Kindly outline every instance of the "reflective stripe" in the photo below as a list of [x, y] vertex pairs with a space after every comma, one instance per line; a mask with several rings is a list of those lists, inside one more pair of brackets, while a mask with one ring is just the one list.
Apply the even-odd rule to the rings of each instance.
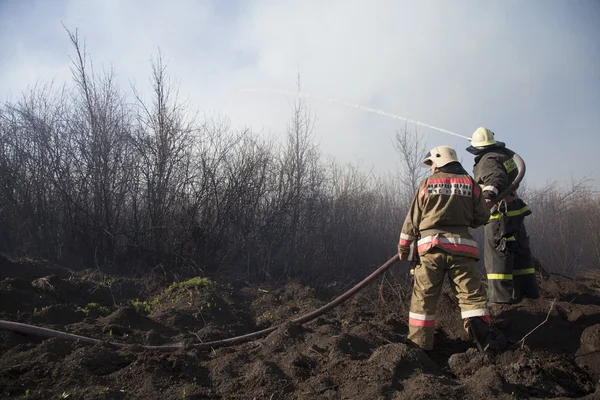
[[439, 241], [440, 243], [459, 244], [466, 245], [474, 247], [477, 247], [477, 242], [473, 240], [464, 238], [456, 237], [446, 237], [432, 236], [428, 236], [418, 241], [418, 246], [432, 242]]
[[434, 327], [435, 325], [435, 315], [428, 315], [413, 313], [414, 312], [409, 312], [409, 325], [423, 327]]
[[513, 236], [509, 237], [503, 239], [506, 241], [516, 241], [516, 238]]
[[490, 191], [497, 195], [498, 193], [498, 189], [496, 187], [492, 186], [484, 186], [483, 189], [483, 191]]
[[[525, 206], [519, 210], [507, 211], [505, 214], [508, 217], [513, 217], [518, 216], [531, 210], [529, 206]], [[490, 216], [490, 219], [501, 219], [503, 215], [503, 214], [498, 212], [499, 213], [495, 213]]]
[[429, 179], [426, 186], [427, 190], [427, 194], [431, 196], [436, 195], [456, 195], [470, 197], [472, 196], [473, 184], [470, 178], [466, 177], [443, 177], [445, 178]]
[[512, 217], [520, 215], [528, 211], [530, 211], [530, 207], [528, 206], [524, 206], [524, 207], [518, 210], [508, 211], [506, 212], [506, 216], [508, 217]]
[[535, 274], [535, 269], [533, 268], [529, 268], [525, 269], [521, 269], [515, 270], [513, 268], [513, 275], [522, 275], [531, 274]]
[[435, 320], [435, 314], [431, 315], [422, 314], [411, 312], [409, 312], [409, 318], [411, 318], [421, 320], [426, 320], [431, 321]]
[[399, 245], [402, 246], [410, 246], [410, 245], [415, 239], [415, 237], [409, 235], [404, 233], [401, 233], [400, 236]]
[[401, 239], [404, 239], [410, 241], [415, 240], [415, 237], [412, 236], [404, 233], [401, 233], [400, 236]]
[[479, 254], [476, 241], [469, 239], [457, 237], [428, 236], [418, 241], [418, 252], [424, 252], [437, 245], [443, 249], [454, 251], [464, 252], [476, 255]]
[[426, 182], [429, 184], [436, 185], [459, 184], [472, 185], [472, 182], [470, 178], [466, 177], [459, 177], [455, 178], [451, 177], [443, 177], [445, 178], [430, 179]]
[[421, 327], [434, 327], [435, 325], [435, 321], [430, 321], [418, 320], [410, 318], [409, 317], [409, 322], [408, 320], [409, 325]]
[[487, 274], [487, 278], [490, 280], [511, 280], [513, 279], [513, 275], [511, 274], [497, 274], [491, 273], [493, 274]]
[[512, 158], [510, 158], [503, 163], [503, 165], [508, 173], [509, 173], [514, 170], [517, 169], [517, 165], [514, 159]]
[[473, 317], [486, 316], [490, 315], [488, 309], [476, 309], [474, 310], [473, 310], [461, 312], [461, 315], [462, 319], [470, 318]]

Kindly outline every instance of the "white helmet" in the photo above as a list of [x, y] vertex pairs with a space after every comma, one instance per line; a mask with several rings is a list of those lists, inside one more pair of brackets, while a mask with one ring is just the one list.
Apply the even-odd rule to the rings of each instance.
[[449, 163], [454, 162], [458, 162], [456, 151], [452, 147], [448, 146], [439, 146], [433, 148], [427, 153], [423, 161], [423, 165], [430, 166], [434, 163], [436, 167], [442, 167]]
[[471, 153], [477, 154], [479, 150], [480, 151], [490, 147], [505, 147], [505, 143], [496, 141], [494, 132], [484, 127], [479, 127], [473, 134], [469, 140], [471, 141], [471, 145], [466, 149]]

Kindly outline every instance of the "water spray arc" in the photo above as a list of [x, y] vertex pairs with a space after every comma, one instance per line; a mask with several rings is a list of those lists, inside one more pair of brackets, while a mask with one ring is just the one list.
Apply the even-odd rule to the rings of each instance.
[[369, 107], [326, 97], [302, 92], [296, 92], [283, 90], [269, 89], [241, 89], [239, 93], [256, 93], [273, 94], [289, 96], [293, 96], [317, 100], [337, 104], [388, 117], [390, 118], [407, 122], [425, 127], [469, 140], [469, 137], [464, 136], [454, 132], [400, 116], [382, 110]]

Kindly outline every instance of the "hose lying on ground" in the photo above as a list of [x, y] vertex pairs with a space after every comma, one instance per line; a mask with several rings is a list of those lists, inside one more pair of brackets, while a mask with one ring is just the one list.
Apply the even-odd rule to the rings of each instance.
[[[290, 323], [298, 325], [304, 324], [313, 320], [340, 305], [365, 287], [385, 271], [399, 259], [397, 254], [352, 288], [329, 303], [318, 309], [285, 323], [255, 332], [226, 339], [192, 345], [191, 347], [198, 350], [207, 350], [239, 344], [261, 338], [276, 330], [280, 327]], [[102, 343], [102, 340], [87, 337], [22, 323], [0, 320], [0, 329], [16, 332], [23, 334], [43, 337], [48, 338], [57, 338], [66, 340], [77, 341], [89, 344], [95, 344]], [[183, 343], [176, 343], [172, 344], [153, 346], [142, 346], [146, 350], [174, 351], [184, 346]], [[108, 342], [112, 345], [123, 348], [135, 345], [113, 342]]]

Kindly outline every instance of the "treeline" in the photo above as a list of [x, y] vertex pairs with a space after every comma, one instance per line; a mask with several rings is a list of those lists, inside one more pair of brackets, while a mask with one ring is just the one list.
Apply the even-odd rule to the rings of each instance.
[[[234, 129], [222, 120], [200, 118], [180, 101], [160, 57], [151, 64], [152, 100], [144, 100], [133, 88], [127, 96], [116, 84], [114, 72], [96, 74], [76, 34], [69, 34], [75, 50], [72, 68], [73, 83], [62, 87], [39, 85], [0, 107], [0, 251], [13, 256], [34, 256], [76, 269], [98, 268], [107, 273], [142, 274], [157, 268], [177, 274], [219, 274], [257, 281], [273, 281], [299, 277], [310, 279], [345, 279], [362, 276], [394, 254], [407, 206], [425, 170], [417, 168], [424, 146], [416, 132], [411, 133], [405, 128], [396, 135], [399, 164], [399, 173], [383, 177], [364, 171], [359, 164], [343, 165], [322, 155], [311, 137], [314, 119], [303, 100], [294, 102], [285, 138], [266, 138], [249, 130]], [[549, 270], [556, 268], [571, 272], [586, 266], [598, 266], [600, 246], [600, 200], [585, 188], [577, 187], [569, 195], [554, 185], [542, 190], [526, 190], [535, 214], [527, 220], [535, 252]]]
[[156, 267], [184, 273], [229, 273], [263, 281], [300, 276], [330, 275], [342, 277], [377, 264], [394, 254], [398, 222], [401, 217], [400, 197], [392, 181], [371, 176], [356, 165], [343, 166], [321, 156], [312, 139], [313, 116], [301, 100], [293, 106], [285, 140], [265, 138], [248, 130], [233, 130], [226, 122], [199, 118], [181, 102], [160, 58], [152, 63], [152, 100], [146, 101], [132, 88], [133, 105], [117, 85], [113, 72], [96, 74], [76, 35], [70, 35], [76, 52], [72, 66], [73, 84], [58, 89], [51, 85], [36, 87], [0, 108], [0, 251], [15, 256], [36, 256], [73, 268], [97, 267], [109, 273], [143, 272]]
[[531, 207], [533, 214], [526, 218], [526, 224], [534, 256], [538, 258], [549, 272], [556, 272], [568, 275], [575, 276], [589, 270], [600, 268], [600, 192], [595, 191], [588, 179], [584, 178], [567, 185], [560, 185], [556, 183], [550, 183], [541, 188], [531, 189], [525, 186], [520, 193]]

